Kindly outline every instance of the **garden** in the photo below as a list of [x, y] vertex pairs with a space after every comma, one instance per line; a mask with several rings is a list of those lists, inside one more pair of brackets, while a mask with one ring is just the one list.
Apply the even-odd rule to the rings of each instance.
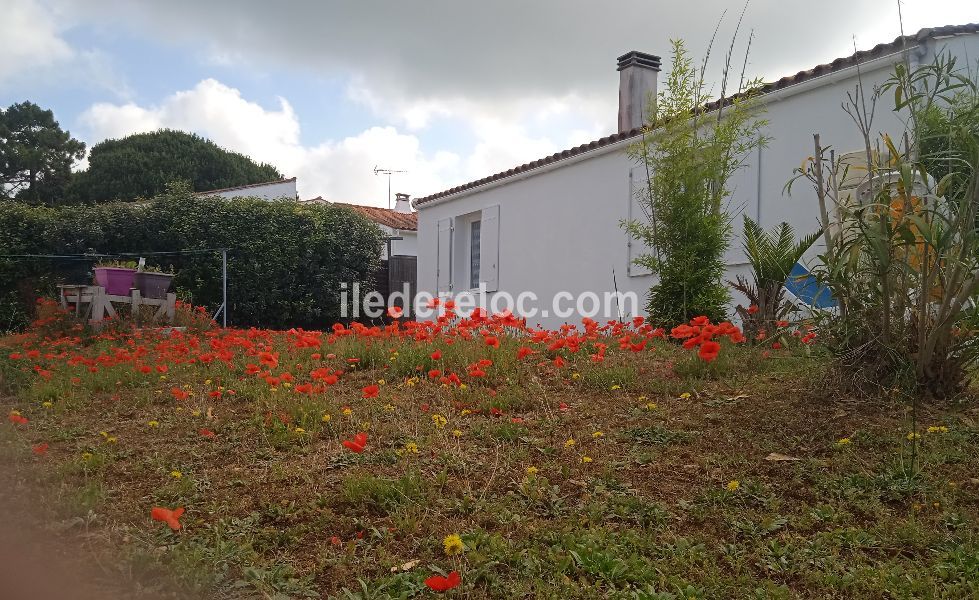
[[47, 564], [75, 573], [72, 590], [123, 596], [404, 598], [442, 593], [458, 596], [685, 598], [774, 597], [974, 597], [979, 590], [976, 516], [979, 509], [979, 410], [955, 403], [912, 409], [897, 389], [872, 403], [838, 393], [833, 363], [810, 331], [785, 324], [761, 344], [750, 344], [731, 323], [711, 324], [705, 317], [665, 332], [642, 321], [585, 324], [552, 332], [526, 329], [513, 315], [454, 316], [451, 306], [437, 322], [339, 326], [323, 331], [210, 328], [190, 311], [186, 331], [106, 329], [92, 335], [50, 304], [29, 331], [3, 340], [4, 419], [0, 432], [7, 520], [43, 532], [35, 545]]
[[[9, 585], [26, 597], [402, 598], [445, 597], [637, 598], [976, 598], [979, 594], [979, 411], [976, 394], [979, 274], [979, 86], [945, 57], [913, 70], [902, 66], [872, 96], [908, 113], [911, 131], [902, 141], [872, 136], [872, 104], [856, 97], [848, 107], [866, 142], [862, 186], [854, 196], [840, 193], [849, 168], [815, 135], [814, 152], [795, 173], [794, 184], [814, 187], [822, 227], [799, 238], [785, 223], [770, 231], [746, 220], [743, 244], [754, 276], [724, 283], [723, 255], [732, 239], [726, 184], [747, 153], [765, 140], [750, 89], [719, 105], [728, 117], [706, 112], [693, 65], [679, 44], [655, 126], [665, 129], [632, 149], [637, 160], [653, 166], [646, 197], [650, 220], [622, 225], [656, 252], [639, 260], [657, 274], [645, 317], [567, 324], [554, 331], [529, 326], [518, 314], [459, 311], [451, 299], [432, 298], [438, 319], [408, 322], [393, 306], [385, 323], [335, 323], [339, 282], [368, 281], [380, 234], [349, 211], [268, 202], [195, 200], [186, 189], [173, 188], [147, 205], [52, 209], [11, 206], [0, 210], [5, 244], [21, 253], [84, 250], [94, 241], [111, 240], [113, 253], [166, 242], [179, 231], [183, 248], [201, 248], [212, 236], [207, 214], [226, 210], [214, 247], [240, 245], [231, 281], [272, 283], [263, 295], [231, 305], [239, 327], [219, 328], [212, 321], [215, 256], [176, 265], [174, 323], [139, 327], [121, 315], [93, 327], [42, 294], [29, 312], [22, 291], [38, 293], [55, 278], [35, 263], [2, 264], [11, 323], [34, 313], [31, 324], [0, 339], [0, 498], [5, 508], [0, 561], [17, 574]], [[823, 244], [811, 276], [834, 299], [832, 309], [805, 311], [786, 295], [788, 272], [818, 239]], [[151, 225], [142, 241], [127, 239], [134, 218]], [[729, 320], [730, 284], [748, 299]]]

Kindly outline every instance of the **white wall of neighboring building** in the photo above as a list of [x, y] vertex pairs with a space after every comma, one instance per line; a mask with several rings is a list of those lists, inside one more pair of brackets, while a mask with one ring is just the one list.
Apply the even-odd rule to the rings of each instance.
[[[384, 235], [390, 237], [401, 237], [401, 240], [393, 240], [390, 242], [392, 255], [417, 256], [418, 248], [418, 238], [417, 231], [397, 229], [392, 228], [384, 225], [378, 224]], [[388, 257], [388, 245], [385, 241], [382, 251], [382, 259], [386, 260]]]
[[223, 197], [223, 198], [246, 197], [255, 197], [267, 200], [276, 200], [280, 199], [295, 200], [297, 196], [296, 178], [290, 178], [285, 180], [254, 185], [231, 188], [224, 190], [220, 190], [201, 192], [200, 195]]
[[[511, 293], [532, 292], [539, 298], [538, 308], [550, 309], [554, 294], [613, 291], [634, 292], [641, 298], [638, 314], [642, 314], [646, 296], [655, 279], [630, 263], [641, 250], [631, 246], [620, 222], [639, 216], [630, 186], [643, 184], [645, 174], [626, 153], [634, 138], [450, 196], [415, 205], [418, 209], [418, 289], [432, 293], [447, 291], [447, 278], [436, 275], [441, 261], [444, 274], [451, 256], [452, 294], [470, 288], [467, 275], [469, 267], [468, 223], [476, 216], [498, 214], [498, 231], [482, 231], [483, 240], [498, 246], [498, 268], [485, 276], [496, 279], [490, 289]], [[796, 182], [789, 197], [782, 190], [805, 159], [814, 154], [813, 134], [819, 132], [823, 146], [831, 146], [839, 154], [864, 148], [860, 134], [841, 106], [858, 83], [856, 67], [821, 76], [763, 95], [770, 144], [749, 158], [747, 166], [734, 177], [730, 207], [736, 232], [727, 256], [727, 280], [751, 273], [740, 245], [741, 214], [747, 214], [767, 228], [786, 220], [800, 235], [818, 229], [818, 206], [815, 193], [806, 180]], [[912, 61], [930, 62], [936, 50], [945, 47], [962, 58], [979, 56], [979, 34], [934, 40], [912, 52]], [[893, 94], [880, 98], [873, 123], [874, 132], [888, 132], [897, 140], [905, 130], [902, 121], [891, 111]], [[896, 57], [882, 57], [859, 66], [865, 90], [888, 79]], [[529, 319], [529, 323], [554, 328], [565, 322], [580, 323], [580, 315], [563, 318], [551, 315]], [[450, 251], [447, 231], [440, 232], [440, 225], [455, 224]], [[804, 260], [812, 261], [822, 249], [814, 247]], [[494, 260], [484, 252], [482, 270]], [[744, 300], [734, 296], [735, 305]]]

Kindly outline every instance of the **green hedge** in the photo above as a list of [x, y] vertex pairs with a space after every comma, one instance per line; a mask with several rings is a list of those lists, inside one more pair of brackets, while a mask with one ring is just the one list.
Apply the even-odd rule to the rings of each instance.
[[[243, 198], [233, 200], [195, 197], [186, 186], [174, 186], [147, 203], [112, 203], [92, 206], [38, 207], [12, 202], [0, 202], [0, 255], [18, 254], [141, 253], [230, 247], [228, 262], [229, 325], [271, 327], [326, 327], [340, 318], [340, 284], [358, 282], [369, 290], [378, 265], [382, 243], [380, 230], [360, 214], [341, 205], [301, 205], [293, 201], [271, 201]], [[88, 282], [94, 262], [90, 259], [0, 259], [0, 331], [20, 327], [30, 318], [33, 301], [40, 295], [53, 293], [58, 282]], [[218, 252], [177, 256], [147, 256], [147, 263], [176, 270], [175, 287], [182, 298], [215, 311], [221, 302], [221, 257]]]

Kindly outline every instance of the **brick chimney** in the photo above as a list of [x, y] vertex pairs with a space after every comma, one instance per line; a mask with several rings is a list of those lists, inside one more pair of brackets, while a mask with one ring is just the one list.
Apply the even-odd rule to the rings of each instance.
[[410, 214], [412, 211], [410, 201], [410, 195], [403, 193], [396, 193], [395, 196], [396, 199], [394, 209], [396, 212]]
[[618, 70], [620, 74], [618, 122], [619, 133], [625, 132], [642, 126], [650, 120], [651, 115], [647, 114], [650, 102], [655, 102], [657, 91], [657, 81], [660, 70], [661, 58], [657, 56], [636, 51], [632, 51], [618, 57]]

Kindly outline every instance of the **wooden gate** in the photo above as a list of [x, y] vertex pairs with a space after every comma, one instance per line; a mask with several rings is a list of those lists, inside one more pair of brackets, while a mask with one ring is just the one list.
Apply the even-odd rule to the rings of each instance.
[[[387, 262], [388, 279], [387, 284], [388, 290], [388, 294], [404, 291], [407, 283], [407, 297], [406, 302], [410, 304], [414, 295], [417, 291], [417, 257], [404, 255], [396, 255], [391, 257]], [[395, 304], [405, 309], [404, 302], [399, 299]]]

